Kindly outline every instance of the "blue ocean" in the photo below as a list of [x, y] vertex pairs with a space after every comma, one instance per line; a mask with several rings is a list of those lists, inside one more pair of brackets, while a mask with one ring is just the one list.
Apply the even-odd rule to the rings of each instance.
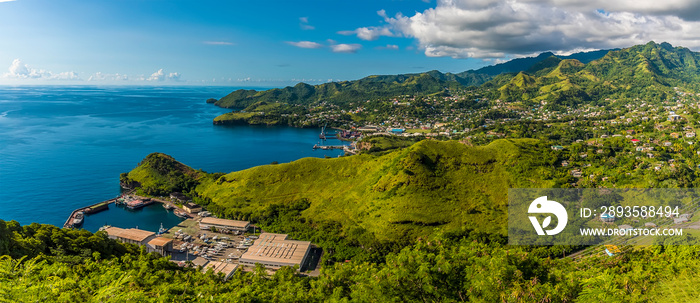
[[[165, 153], [190, 166], [210, 172], [231, 172], [274, 162], [289, 162], [305, 157], [337, 156], [343, 152], [336, 150], [313, 150], [312, 146], [318, 142], [319, 129], [303, 129], [287, 127], [238, 126], [234, 127], [214, 126], [211, 121], [217, 116], [229, 111], [204, 102], [209, 98], [221, 98], [238, 87], [132, 87], [110, 86], [102, 87], [80, 86], [0, 86], [0, 220], [18, 220], [22, 225], [34, 222], [61, 226], [74, 209], [119, 196], [119, 173], [131, 171], [147, 154], [154, 152]], [[107, 211], [86, 217], [84, 228], [93, 231], [106, 224], [123, 227], [137, 227], [149, 230], [157, 230], [161, 223], [168, 228], [180, 222], [177, 217], [156, 204], [134, 213], [111, 205]]]

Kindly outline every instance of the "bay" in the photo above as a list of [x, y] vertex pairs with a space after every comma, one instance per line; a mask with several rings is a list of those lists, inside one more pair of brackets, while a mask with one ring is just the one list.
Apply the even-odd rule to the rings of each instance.
[[[339, 156], [340, 150], [313, 150], [312, 145], [318, 142], [319, 129], [303, 129], [287, 127], [244, 126], [228, 127], [212, 125], [212, 118], [229, 111], [204, 102], [209, 98], [220, 98], [238, 87], [208, 87], [36, 86], [0, 87], [0, 220], [18, 220], [22, 225], [34, 222], [62, 226], [70, 213], [77, 208], [115, 197], [119, 194], [119, 174], [131, 170], [150, 152], [163, 152], [192, 167], [210, 172], [229, 172], [266, 164], [276, 161], [280, 163], [293, 161], [305, 157]], [[112, 206], [104, 215], [87, 216], [85, 228], [92, 231], [105, 223], [123, 227], [160, 226], [151, 215], [155, 211], [163, 211], [159, 204], [136, 213], [120, 214], [127, 211]], [[107, 221], [109, 217], [122, 218], [116, 221], [95, 223], [89, 220]]]

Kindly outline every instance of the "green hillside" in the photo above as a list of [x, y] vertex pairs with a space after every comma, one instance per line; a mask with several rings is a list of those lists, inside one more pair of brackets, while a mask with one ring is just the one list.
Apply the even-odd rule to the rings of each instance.
[[172, 192], [178, 191], [187, 192], [193, 190], [195, 185], [199, 183], [199, 180], [208, 176], [206, 173], [195, 170], [177, 161], [170, 156], [160, 153], [152, 153], [139, 163], [137, 167], [131, 171], [127, 175], [122, 174], [122, 181], [128, 183], [135, 184], [145, 194], [157, 196], [166, 195]]
[[369, 76], [362, 79], [353, 81], [333, 82], [316, 85], [301, 83], [291, 87], [261, 91], [249, 90], [237, 90], [213, 103], [223, 108], [244, 108], [261, 101], [268, 102], [278, 102], [292, 104], [305, 104], [325, 101], [337, 103], [344, 103], [382, 97], [390, 97], [400, 95], [427, 95], [444, 92], [445, 88], [466, 85], [471, 81], [482, 82], [476, 75], [470, 79], [464, 80], [452, 74], [443, 74], [437, 71], [433, 71], [428, 73], [399, 75], [385, 75]]
[[663, 100], [674, 93], [673, 87], [696, 88], [700, 75], [698, 67], [700, 63], [700, 53], [696, 53], [682, 47], [673, 47], [667, 43], [658, 44], [650, 41], [650, 43], [620, 50], [611, 51], [603, 57], [585, 64], [577, 60], [552, 57], [540, 61], [525, 72], [499, 75], [483, 86], [487, 88], [493, 88], [492, 97], [511, 102], [520, 101], [540, 103], [546, 101], [547, 106], [554, 108], [558, 106], [571, 106], [582, 102], [599, 101], [605, 98], [631, 100], [638, 98], [654, 101]]
[[[553, 185], [553, 159], [547, 156], [548, 147], [535, 140], [522, 139], [518, 140], [499, 140], [482, 147], [470, 147], [455, 141], [444, 142], [427, 140], [381, 156], [363, 155], [333, 159], [307, 158], [285, 164], [261, 166], [224, 175], [217, 179], [201, 178], [196, 191], [209, 208], [226, 217], [262, 221], [268, 218], [272, 209], [287, 208], [299, 210], [299, 219], [305, 222], [318, 222], [339, 224], [344, 234], [360, 231], [380, 241], [409, 240], [432, 233], [436, 228], [448, 231], [466, 228], [491, 233], [505, 234], [507, 189], [514, 187], [540, 187]], [[150, 155], [141, 165], [129, 173], [129, 177], [143, 184], [160, 184], [154, 181], [178, 173], [166, 172], [149, 168], [153, 159], [163, 157]], [[170, 188], [180, 190], [175, 183]]]
[[550, 52], [544, 52], [535, 57], [517, 58], [506, 62], [480, 68], [476, 70], [472, 70], [456, 74], [462, 76], [470, 74], [483, 74], [491, 76], [496, 76], [505, 73], [517, 73], [523, 71], [536, 70], [538, 66], [542, 65], [543, 61], [549, 60], [553, 57], [561, 60], [570, 59], [577, 60], [581, 62], [586, 63], [599, 59], [607, 54], [610, 50], [596, 50], [598, 51], [582, 52], [576, 53], [566, 56], [560, 55], [556, 55]]

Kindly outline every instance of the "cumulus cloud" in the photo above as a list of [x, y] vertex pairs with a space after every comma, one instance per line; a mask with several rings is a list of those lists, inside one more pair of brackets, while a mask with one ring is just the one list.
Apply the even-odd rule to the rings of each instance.
[[127, 75], [117, 73], [113, 74], [98, 72], [89, 77], [86, 81], [125, 81], [130, 79]]
[[167, 76], [167, 79], [173, 81], [180, 81], [181, 75], [180, 73], [174, 72], [173, 73], [169, 73]]
[[507, 55], [525, 55], [545, 51], [567, 53], [577, 49], [596, 49], [625, 47], [654, 40], [658, 42], [664, 41], [693, 48], [700, 48], [700, 19], [700, 1], [686, 0], [621, 0], [617, 1], [597, 0], [438, 0], [435, 7], [407, 16], [400, 14], [390, 17], [383, 11], [377, 12], [384, 20], [385, 25], [377, 27], [364, 27], [340, 33], [357, 35], [360, 39], [372, 40], [382, 36], [402, 36], [415, 39], [419, 48], [429, 57], [478, 58], [501, 58]]
[[306, 30], [314, 30], [315, 28], [315, 27], [310, 25], [308, 19], [308, 17], [300, 17], [299, 20], [301, 29]]
[[393, 50], [398, 50], [399, 48], [399, 46], [397, 45], [387, 44], [389, 45], [376, 47], [376, 49]]
[[165, 79], [165, 74], [162, 68], [157, 71], [151, 74], [152, 75], [145, 80], [149, 81], [164, 81]]
[[336, 53], [356, 53], [362, 46], [359, 44], [335, 44], [335, 42], [331, 42], [330, 46], [332, 51]]
[[363, 46], [359, 44], [350, 44], [338, 43], [332, 39], [328, 39], [326, 45], [320, 43], [308, 41], [291, 42], [289, 41], [285, 43], [301, 48], [319, 49], [320, 48], [330, 48], [331, 51], [337, 53], [356, 53]]
[[324, 46], [322, 44], [314, 42], [308, 41], [301, 41], [295, 42], [291, 41], [287, 41], [286, 43], [296, 47], [303, 48], [316, 49], [321, 48]]
[[388, 27], [362, 27], [355, 30], [349, 31], [339, 31], [338, 34], [345, 35], [355, 35], [359, 38], [363, 40], [369, 40], [367, 41], [375, 40], [382, 36], [396, 36]]
[[181, 79], [181, 74], [176, 72], [173, 72], [166, 74], [163, 69], [159, 69], [159, 70], [150, 75], [149, 77], [144, 80], [149, 81], [163, 81], [167, 80], [172, 81], [180, 81]]
[[[386, 36], [393, 37], [398, 35], [392, 32], [389, 25], [388, 25], [378, 27], [376, 26], [365, 27], [361, 27], [354, 30], [339, 31], [338, 34], [345, 35], [355, 35], [359, 38], [363, 40], [370, 41], [375, 40], [382, 36]], [[390, 19], [386, 14], [385, 10], [381, 10], [376, 13], [383, 18], [387, 23]]]
[[80, 80], [79, 76], [74, 72], [65, 72], [55, 73], [42, 69], [38, 69], [32, 68], [28, 65], [23, 63], [20, 59], [14, 59], [9, 68], [7, 73], [3, 74], [3, 78], [20, 79], [32, 79], [55, 80]]

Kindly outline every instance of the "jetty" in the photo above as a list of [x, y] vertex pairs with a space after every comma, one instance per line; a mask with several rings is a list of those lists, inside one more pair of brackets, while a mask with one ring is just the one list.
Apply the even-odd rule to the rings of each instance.
[[329, 150], [333, 149], [344, 149], [345, 147], [345, 145], [322, 145], [316, 144], [313, 147], [313, 149], [315, 149]]
[[[89, 206], [79, 208], [73, 211], [65, 223], [64, 222], [63, 228], [68, 228], [75, 227], [74, 220], [80, 218], [78, 213], [87, 214], [91, 214], [99, 212], [108, 209], [108, 205], [115, 202], [118, 198], [115, 198], [96, 203]], [[82, 224], [82, 219], [81, 222]]]

